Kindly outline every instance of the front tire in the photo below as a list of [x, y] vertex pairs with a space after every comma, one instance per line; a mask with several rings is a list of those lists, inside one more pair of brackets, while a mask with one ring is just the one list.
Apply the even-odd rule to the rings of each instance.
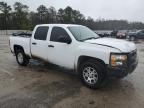
[[82, 81], [84, 84], [85, 85], [90, 88], [95, 89], [99, 88], [104, 80], [104, 68], [103, 70], [104, 66], [102, 64], [94, 60], [89, 60], [81, 64], [80, 68], [79, 72], [80, 70], [80, 77]]
[[23, 50], [17, 50], [16, 53], [16, 59], [17, 63], [21, 66], [27, 66], [29, 62], [29, 59], [25, 54]]

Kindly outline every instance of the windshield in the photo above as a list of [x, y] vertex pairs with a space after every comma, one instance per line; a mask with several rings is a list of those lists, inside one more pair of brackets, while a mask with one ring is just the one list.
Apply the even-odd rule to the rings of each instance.
[[68, 28], [73, 35], [76, 39], [76, 40], [81, 41], [87, 40], [90, 39], [95, 39], [100, 37], [94, 32], [88, 28], [84, 26], [71, 26], [69, 27]]

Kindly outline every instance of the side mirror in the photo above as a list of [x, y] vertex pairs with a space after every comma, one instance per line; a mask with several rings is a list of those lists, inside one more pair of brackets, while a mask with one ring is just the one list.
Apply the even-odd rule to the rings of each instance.
[[64, 43], [70, 44], [72, 41], [69, 37], [63, 36], [59, 36], [58, 41]]

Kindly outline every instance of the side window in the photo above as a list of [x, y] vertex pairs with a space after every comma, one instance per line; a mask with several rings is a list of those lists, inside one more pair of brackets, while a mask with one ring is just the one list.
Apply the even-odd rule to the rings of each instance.
[[66, 38], [70, 38], [68, 34], [63, 28], [59, 27], [53, 27], [51, 34], [50, 41], [58, 42], [62, 42], [58, 40], [60, 39], [59, 38], [62, 36]]
[[39, 27], [38, 27], [34, 35], [34, 39], [39, 40], [46, 40], [49, 27], [43, 26]]

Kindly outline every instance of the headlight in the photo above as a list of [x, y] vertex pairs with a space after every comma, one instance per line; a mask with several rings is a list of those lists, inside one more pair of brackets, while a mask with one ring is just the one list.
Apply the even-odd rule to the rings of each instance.
[[127, 55], [113, 54], [111, 54], [111, 56], [110, 60], [111, 66], [115, 66], [113, 67], [117, 66], [121, 66], [126, 65], [127, 59]]

